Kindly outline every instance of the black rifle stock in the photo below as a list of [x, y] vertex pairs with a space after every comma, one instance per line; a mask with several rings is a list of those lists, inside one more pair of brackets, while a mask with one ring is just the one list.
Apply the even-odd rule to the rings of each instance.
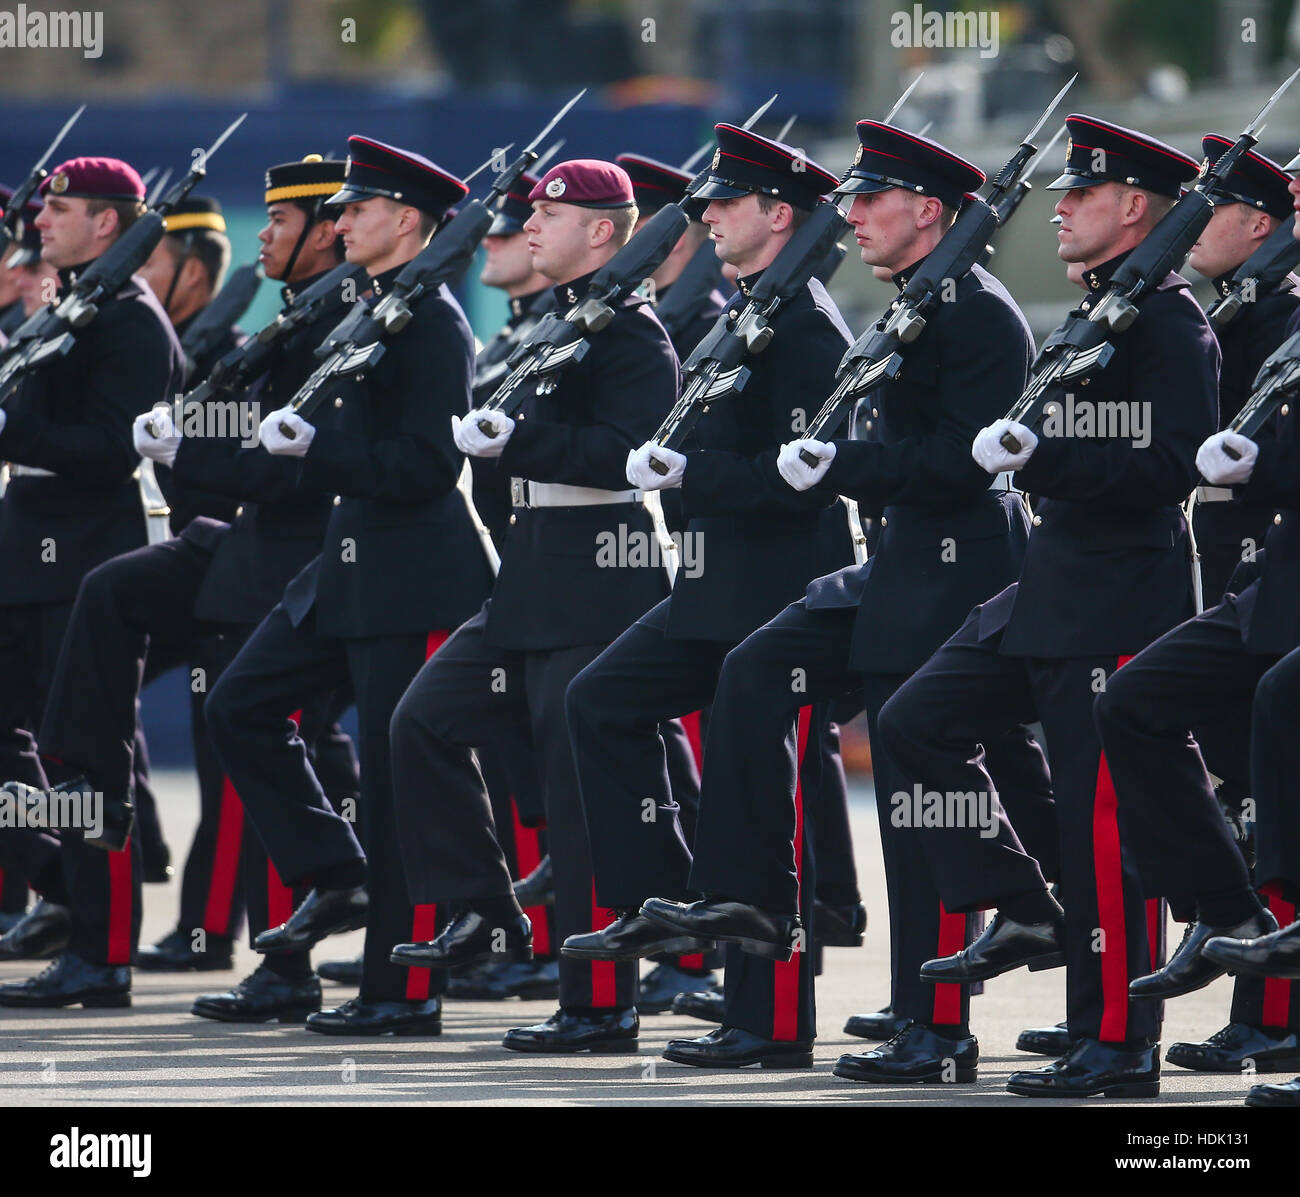
[[671, 337], [677, 336], [688, 326], [712, 291], [720, 285], [722, 280], [721, 263], [716, 254], [713, 241], [707, 238], [695, 251], [664, 299], [656, 308], [660, 320]]
[[231, 273], [219, 292], [200, 313], [187, 330], [181, 342], [191, 376], [196, 362], [210, 352], [226, 333], [245, 313], [258, 293], [263, 278], [255, 264], [244, 264]]
[[1300, 262], [1300, 243], [1295, 236], [1295, 222], [1293, 216], [1280, 222], [1278, 226], [1234, 273], [1228, 293], [1217, 300], [1207, 311], [1207, 317], [1217, 329], [1225, 327], [1236, 317], [1244, 305], [1271, 293]]

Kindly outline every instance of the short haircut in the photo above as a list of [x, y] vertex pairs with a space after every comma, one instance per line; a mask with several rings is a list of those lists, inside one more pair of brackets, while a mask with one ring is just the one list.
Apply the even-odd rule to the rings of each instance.
[[608, 219], [612, 226], [611, 240], [616, 247], [621, 247], [629, 241], [634, 227], [640, 215], [640, 210], [636, 204], [620, 208], [588, 209], [589, 217], [583, 224], [587, 226], [599, 219]]
[[[759, 192], [757, 194], [760, 211], [766, 215], [770, 215], [780, 203], [785, 202], [778, 197]], [[811, 214], [811, 210], [803, 208], [797, 205], [790, 204], [792, 213], [791, 220], [791, 230], [797, 230]]]
[[87, 201], [87, 211], [89, 215], [94, 216], [107, 209], [111, 208], [118, 213], [118, 224], [117, 237], [122, 236], [147, 211], [143, 201], [130, 199], [107, 199], [91, 196]]
[[436, 232], [444, 218], [442, 215], [438, 215], [419, 210], [420, 214], [419, 235], [422, 246], [427, 244]]

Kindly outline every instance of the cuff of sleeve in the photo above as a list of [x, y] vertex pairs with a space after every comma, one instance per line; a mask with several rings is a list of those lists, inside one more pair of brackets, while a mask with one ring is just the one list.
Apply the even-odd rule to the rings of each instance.
[[515, 427], [499, 458], [500, 467], [510, 475], [525, 476], [529, 451], [535, 446], [540, 426], [537, 422], [530, 422], [516, 417]]
[[1281, 447], [1275, 439], [1269, 438], [1260, 443], [1257, 457], [1249, 479], [1233, 489], [1239, 497], [1258, 501], [1272, 502], [1276, 487], [1276, 481], [1281, 460]]
[[1016, 473], [1018, 484], [1022, 489], [1036, 493], [1044, 493], [1039, 488], [1044, 484], [1050, 485], [1051, 479], [1057, 475], [1063, 461], [1063, 455], [1068, 451], [1064, 438], [1045, 437], [1040, 434], [1037, 446], [1028, 461]]
[[870, 469], [873, 459], [878, 457], [881, 446], [873, 442], [861, 441], [835, 441], [836, 452], [820, 485], [840, 488], [848, 485], [863, 472]]

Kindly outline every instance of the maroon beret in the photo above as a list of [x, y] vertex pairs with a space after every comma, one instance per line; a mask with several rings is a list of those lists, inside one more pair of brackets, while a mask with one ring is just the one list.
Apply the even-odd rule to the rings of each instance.
[[548, 170], [528, 194], [529, 201], [549, 200], [598, 209], [629, 207], [635, 203], [632, 183], [626, 171], [615, 163], [591, 159], [576, 159], [557, 164]]
[[81, 157], [63, 161], [40, 185], [39, 192], [42, 197], [47, 195], [118, 200], [145, 200], [146, 190], [140, 175], [127, 163], [119, 159], [102, 157]]

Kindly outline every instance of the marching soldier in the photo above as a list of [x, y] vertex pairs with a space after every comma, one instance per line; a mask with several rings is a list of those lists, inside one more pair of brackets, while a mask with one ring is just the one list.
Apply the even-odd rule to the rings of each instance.
[[[966, 987], [923, 985], [915, 971], [941, 944], [967, 941], [967, 916], [946, 914], [925, 874], [915, 829], [893, 817], [902, 779], [879, 740], [876, 724], [881, 706], [976, 601], [1013, 577], [1025, 536], [1020, 501], [1003, 480], [993, 488], [967, 455], [970, 437], [1023, 386], [1032, 352], [1029, 328], [1005, 289], [979, 266], [955, 282], [955, 301], [940, 304], [912, 347], [899, 380], [871, 394], [865, 441], [793, 441], [765, 464], [770, 486], [779, 493], [824, 501], [848, 493], [876, 516], [872, 561], [803, 583], [804, 595], [733, 649], [722, 668], [706, 756], [699, 832], [688, 886], [707, 898], [691, 905], [651, 898], [642, 912], [676, 931], [710, 932], [768, 955], [817, 938], [806, 860], [812, 815], [794, 769], [791, 749], [806, 738], [806, 708], [862, 689], [868, 715], [890, 901], [894, 1014], [909, 1028], [875, 1058], [845, 1057], [836, 1072], [858, 1080], [931, 1080], [928, 1055], [953, 1053], [953, 1041], [968, 1037]], [[953, 223], [964, 194], [984, 181], [978, 169], [936, 143], [876, 121], [857, 125], [861, 149], [837, 193], [854, 196], [849, 216], [864, 263], [885, 269], [900, 290]], [[778, 983], [799, 993], [795, 1017], [740, 1006], [729, 975], [722, 1029], [702, 1039], [670, 1042], [667, 1059], [704, 1066], [811, 1064], [815, 1017], [804, 948], [791, 965], [777, 965]], [[1041, 774], [1041, 758], [1022, 730], [988, 749]], [[833, 387], [834, 359], [818, 388], [814, 411]], [[800, 448], [821, 459], [815, 470], [798, 463]]]
[[[328, 1035], [439, 1034], [444, 973], [390, 964], [390, 946], [404, 936], [433, 936], [442, 912], [432, 903], [409, 901], [400, 874], [387, 729], [398, 700], [425, 659], [438, 652], [450, 629], [479, 605], [491, 582], [488, 564], [456, 484], [463, 460], [452, 443], [448, 421], [469, 408], [474, 342], [463, 314], [445, 284], [414, 303], [405, 329], [386, 340], [384, 356], [307, 422], [287, 406], [264, 417], [259, 436], [270, 454], [298, 462], [300, 486], [337, 493], [320, 555], [296, 576], [211, 691], [205, 711], [213, 743], [281, 878], [289, 885], [311, 882], [311, 891], [286, 921], [255, 939], [254, 948], [266, 955], [303, 952], [329, 933], [365, 925], [367, 934], [359, 996], [307, 1018], [308, 1029]], [[370, 272], [372, 297], [383, 296], [432, 237], [448, 209], [469, 191], [461, 181], [418, 154], [353, 135], [346, 181], [329, 202], [345, 207], [336, 225], [350, 261]], [[347, 820], [331, 810], [288, 714], [317, 691], [350, 685], [356, 697], [359, 727], [361, 843]]]
[[[946, 910], [999, 909], [987, 930], [966, 950], [926, 963], [921, 977], [936, 982], [984, 980], [1014, 968], [1066, 966], [1069, 1053], [1045, 1068], [1013, 1073], [1009, 1091], [1030, 1096], [1153, 1096], [1159, 1089], [1159, 1004], [1130, 998], [1129, 981], [1156, 967], [1154, 943], [1164, 914], [1157, 901], [1148, 908], [1116, 816], [1115, 790], [1091, 717], [1093, 699], [1125, 661], [1192, 611], [1187, 531], [1179, 504], [1193, 486], [1195, 447], [1216, 428], [1218, 348], [1186, 281], [1172, 271], [1145, 300], [1133, 325], [1114, 342], [1114, 358], [1088, 385], [1089, 404], [1115, 403], [1127, 416], [1127, 429], [1073, 424], [1039, 435], [1013, 421], [999, 419], [980, 432], [970, 452], [989, 475], [1014, 470], [1023, 489], [1035, 496], [1033, 525], [1018, 582], [976, 608], [963, 625], [887, 703], [878, 721], [883, 744], [920, 791], [992, 801], [996, 788], [978, 748], [1019, 721], [1041, 719], [1050, 748], [1053, 792], [1060, 835], [1060, 905], [1047, 890], [1040, 866], [1016, 838], [1017, 801], [1006, 786], [993, 837], [951, 819], [920, 837]], [[1198, 170], [1196, 161], [1146, 135], [1078, 114], [1066, 118], [1071, 137], [1064, 173], [1048, 187], [1061, 191], [1058, 256], [1078, 267], [1085, 313], [1130, 252], [1148, 236]], [[973, 1064], [974, 1040], [949, 1047], [957, 1069]], [[1009, 431], [1022, 449], [1012, 454], [1000, 441]]]
[[[1223, 973], [1199, 952], [1213, 935], [1245, 937], [1261, 931], [1261, 897], [1279, 923], [1291, 922], [1295, 908], [1271, 874], [1257, 897], [1240, 851], [1225, 822], [1206, 767], [1223, 778], [1248, 779], [1250, 712], [1256, 686], [1272, 665], [1300, 643], [1294, 598], [1300, 578], [1300, 540], [1292, 530], [1300, 516], [1293, 508], [1295, 472], [1300, 463], [1288, 407], [1283, 408], [1274, 434], [1252, 442], [1228, 431], [1215, 433], [1198, 452], [1197, 463], [1210, 491], [1229, 500], [1208, 508], [1225, 512], [1214, 528], [1236, 560], [1263, 544], [1259, 578], [1148, 646], [1120, 671], [1094, 706], [1128, 844], [1142, 885], [1150, 896], [1165, 895], [1189, 929], [1182, 945], [1162, 971], [1134, 981], [1131, 992], [1167, 998], [1202, 987]], [[1289, 982], [1238, 976], [1229, 1024], [1202, 1043], [1175, 1043], [1166, 1055], [1169, 1062], [1200, 1071], [1238, 1071], [1250, 1060], [1257, 1071], [1283, 1071], [1300, 1065], [1300, 999]], [[1300, 189], [1277, 164], [1253, 152], [1243, 156], [1226, 183], [1233, 200], [1219, 202], [1191, 260], [1199, 270], [1223, 277], [1281, 220], [1293, 218], [1290, 191]], [[1295, 326], [1300, 297], [1287, 286], [1246, 305], [1224, 332], [1220, 420], [1226, 424], [1243, 407], [1260, 364], [1284, 340], [1288, 315]], [[1216, 159], [1231, 142], [1208, 136], [1203, 143], [1206, 156]], [[1240, 462], [1225, 455], [1223, 445], [1242, 451]], [[1227, 544], [1228, 532], [1241, 534], [1235, 544]]]
[[[38, 791], [73, 777], [53, 756], [42, 761], [31, 729], [39, 727], [78, 585], [87, 572], [107, 559], [145, 544], [146, 529], [134, 473], [138, 459], [131, 445], [131, 418], [138, 403], [167, 403], [183, 378], [183, 360], [178, 341], [152, 291], [134, 278], [101, 303], [95, 320], [79, 331], [70, 354], [25, 378], [0, 416], [0, 456], [11, 462], [11, 479], [0, 509], [0, 553], [8, 565], [0, 579], [0, 670], [6, 679], [0, 721], [7, 730], [0, 773]], [[99, 826], [61, 828], [59, 838], [29, 828], [0, 832], [0, 865], [18, 864], [42, 899], [56, 907], [51, 949], [64, 942], [67, 947], [44, 972], [22, 983], [0, 987], [0, 1004], [25, 1006], [130, 1005], [130, 959], [140, 930], [140, 858], [139, 837], [129, 837], [111, 800], [97, 804]], [[118, 240], [144, 212], [144, 183], [129, 164], [109, 157], [67, 160], [40, 184], [44, 205], [37, 220], [44, 258], [58, 270], [62, 288]], [[29, 954], [13, 942], [22, 922], [7, 935], [13, 956]], [[134, 740], [135, 710], [132, 705], [129, 741]]]
[[[393, 960], [443, 968], [490, 959], [528, 959], [532, 950], [532, 930], [513, 893], [472, 747], [531, 734], [542, 780], [554, 876], [556, 932], [566, 937], [605, 925], [601, 899], [593, 895], [591, 865], [565, 715], [564, 694], [573, 677], [665, 592], [663, 571], [636, 558], [602, 564], [601, 544], [633, 536], [650, 544], [652, 520], [623, 476], [628, 453], [652, 432], [676, 399], [677, 369], [672, 345], [646, 300], [631, 294], [590, 342], [586, 356], [525, 398], [516, 420], [495, 412], [473, 412], [457, 425], [457, 443], [471, 455], [499, 457], [500, 469], [515, 476], [515, 511], [492, 598], [420, 673], [394, 713], [392, 743], [405, 871], [414, 900], [463, 903], [447, 930], [431, 942], [397, 945]], [[573, 160], [551, 167], [529, 194], [535, 210], [525, 225], [535, 267], [554, 281], [557, 300], [566, 309], [583, 294], [591, 277], [629, 238], [637, 213], [630, 180], [620, 166], [596, 160]], [[512, 1050], [550, 1052], [636, 1050], [636, 964], [561, 960], [559, 1011], [543, 1024], [509, 1030], [502, 1043]]]
[[[241, 445], [240, 434], [218, 398], [206, 412], [200, 434], [181, 436], [160, 409], [136, 419], [136, 448], [173, 473], [178, 486], [191, 494], [227, 494], [243, 502], [230, 525], [202, 516], [189, 521], [180, 537], [117, 557], [89, 574], [79, 590], [42, 730], [65, 765], [81, 769], [95, 789], [119, 800], [127, 793], [134, 762], [128, 739], [141, 685], [200, 649], [200, 695], [284, 589], [286, 582], [317, 552], [331, 506], [325, 496], [297, 492], [296, 465], [270, 458], [261, 447]], [[181, 925], [158, 944], [137, 953], [136, 963], [153, 971], [229, 969], [236, 921], [247, 897], [251, 933], [265, 930], [270, 913], [291, 905], [291, 894], [273, 873], [254, 835], [246, 834], [239, 798], [209, 754], [197, 759], [209, 830], [201, 823], [193, 856], [208, 866], [206, 884], [182, 890]], [[342, 253], [333, 228], [337, 209], [321, 206], [344, 178], [344, 164], [311, 159], [270, 168], [267, 175], [268, 224], [260, 236], [266, 273], [301, 290], [337, 264]], [[304, 956], [275, 960], [228, 994], [199, 999], [194, 1012], [230, 1020], [300, 1019], [320, 1006], [320, 988]], [[314, 365], [313, 349], [334, 322], [318, 319], [280, 349], [258, 393], [263, 398], [240, 409], [252, 426], [259, 403], [292, 395]], [[40, 951], [53, 928], [46, 909], [39, 920], [37, 910], [28, 922], [29, 950]], [[319, 744], [323, 713], [318, 700], [303, 713], [304, 734]], [[164, 426], [157, 437], [145, 432], [147, 419]]]

